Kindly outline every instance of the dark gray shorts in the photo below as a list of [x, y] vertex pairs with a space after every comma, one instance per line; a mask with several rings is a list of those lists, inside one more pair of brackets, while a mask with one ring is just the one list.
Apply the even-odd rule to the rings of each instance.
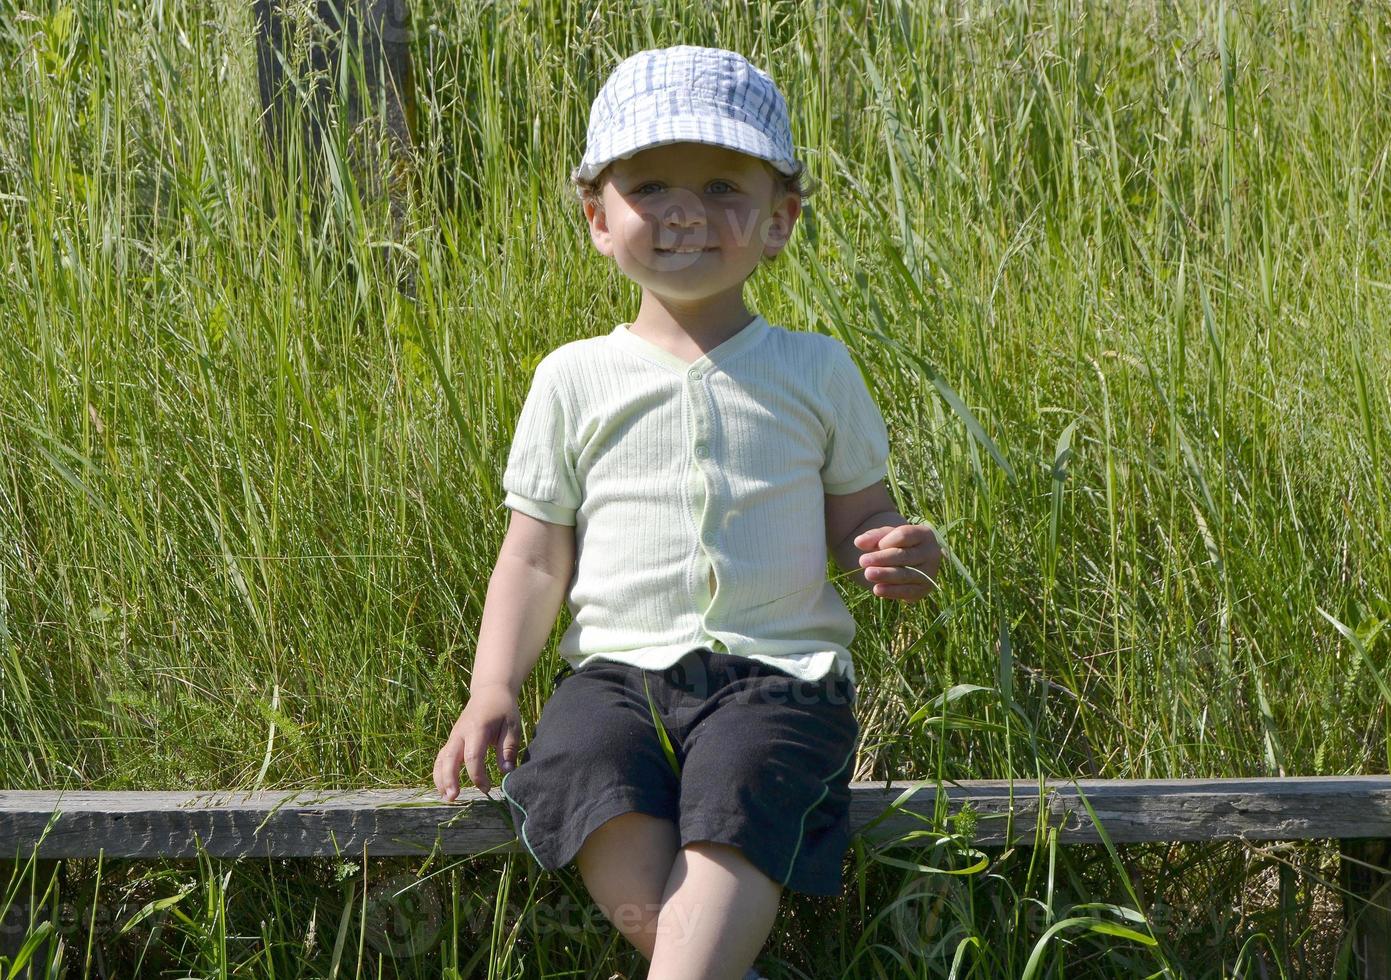
[[[563, 668], [516, 768], [500, 784], [520, 841], [543, 869], [554, 870], [570, 863], [590, 833], [615, 815], [635, 811], [668, 819], [677, 825], [681, 847], [696, 840], [733, 844], [768, 877], [797, 892], [836, 897], [842, 890], [842, 861], [849, 846], [849, 786], [860, 727], [853, 713], [854, 685], [839, 673], [811, 683], [759, 662], [702, 648], [689, 652], [667, 670], [651, 671], [611, 661], [596, 661], [577, 671]], [[670, 743], [672, 758], [668, 758], [653, 717], [654, 711]]]

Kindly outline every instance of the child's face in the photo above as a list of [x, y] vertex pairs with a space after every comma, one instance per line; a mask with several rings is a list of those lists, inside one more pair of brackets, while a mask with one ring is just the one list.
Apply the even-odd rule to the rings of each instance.
[[763, 161], [725, 148], [696, 143], [674, 143], [651, 148], [610, 165], [600, 188], [600, 201], [586, 201], [584, 209], [596, 249], [615, 260], [623, 273], [647, 290], [668, 299], [690, 303], [713, 298], [740, 288], [764, 255], [774, 256], [784, 248], [801, 208], [797, 194], [785, 193]]

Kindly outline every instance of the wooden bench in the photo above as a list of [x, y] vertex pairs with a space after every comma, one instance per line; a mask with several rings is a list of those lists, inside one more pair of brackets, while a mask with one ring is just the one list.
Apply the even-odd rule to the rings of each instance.
[[[1044, 844], [1046, 828], [1055, 828], [1060, 844], [1099, 843], [1103, 834], [1114, 844], [1160, 842], [1340, 840], [1348, 918], [1361, 975], [1391, 980], [1391, 775], [1203, 780], [966, 781], [939, 786], [933, 782], [852, 782], [851, 828], [875, 846], [923, 845], [933, 839], [914, 832], [952, 827], [964, 810], [973, 824], [972, 842], [984, 846]], [[521, 850], [500, 792], [464, 787], [457, 802], [444, 805], [431, 790], [199, 792], [0, 791], [0, 889], [10, 880], [14, 860], [37, 859], [48, 869], [56, 859], [80, 857], [139, 858], [260, 858], [502, 853]], [[0, 955], [12, 955], [29, 921], [29, 909], [16, 903], [0, 936]]]

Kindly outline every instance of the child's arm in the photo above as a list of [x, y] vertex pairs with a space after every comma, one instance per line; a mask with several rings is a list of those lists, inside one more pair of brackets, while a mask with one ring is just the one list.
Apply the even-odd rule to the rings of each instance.
[[535, 664], [549, 636], [572, 577], [576, 553], [574, 526], [546, 522], [514, 509], [489, 584], [469, 690], [473, 691], [491, 684], [503, 685], [515, 698]]
[[458, 796], [460, 764], [466, 764], [470, 780], [486, 793], [490, 787], [486, 764], [488, 747], [496, 745], [499, 767], [505, 773], [514, 768], [522, 730], [516, 701], [522, 685], [533, 668], [552, 629], [571, 580], [576, 551], [574, 526], [544, 522], [514, 509], [488, 587], [466, 705], [438, 755], [434, 769], [435, 786], [446, 803]]
[[841, 572], [859, 569], [849, 580], [861, 587], [873, 590], [876, 596], [914, 601], [924, 597], [934, 588], [941, 557], [941, 548], [929, 526], [910, 524], [898, 511], [884, 483], [882, 479], [857, 492], [840, 495], [825, 494], [825, 520], [828, 548]]
[[824, 488], [826, 545], [842, 573], [854, 571], [852, 582], [879, 597], [913, 602], [925, 597], [934, 587], [942, 551], [931, 528], [907, 522], [899, 512], [884, 483], [889, 448], [887, 426], [859, 370], [844, 344], [834, 340], [830, 345], [831, 365], [822, 387], [826, 399], [821, 413], [828, 429], [821, 475]]

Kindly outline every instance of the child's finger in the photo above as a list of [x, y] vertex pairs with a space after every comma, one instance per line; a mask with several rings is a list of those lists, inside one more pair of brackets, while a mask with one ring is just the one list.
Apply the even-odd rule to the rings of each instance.
[[865, 579], [875, 584], [898, 585], [902, 584], [935, 585], [934, 570], [926, 571], [918, 565], [879, 565], [865, 568]]
[[505, 727], [504, 733], [498, 752], [498, 761], [499, 767], [504, 774], [513, 770], [516, 766], [517, 752], [520, 736], [519, 726], [509, 722]]
[[436, 758], [432, 776], [435, 787], [438, 794], [443, 801], [448, 802], [450, 789], [447, 778], [444, 774], [443, 752]]
[[883, 526], [860, 533], [852, 541], [857, 547], [864, 548], [878, 547], [893, 528], [889, 526]]
[[923, 539], [915, 543], [901, 546], [882, 547], [878, 550], [865, 552], [860, 559], [861, 567], [878, 566], [916, 566], [926, 564], [933, 568], [940, 557], [940, 546], [930, 529], [925, 529], [927, 533]]
[[451, 802], [458, 796], [461, 742], [457, 736], [451, 735], [446, 744], [437, 757], [434, 769], [434, 782], [443, 802]]
[[486, 793], [490, 790], [490, 783], [486, 767], [486, 754], [488, 746], [488, 740], [479, 738], [473, 740], [466, 746], [464, 755], [466, 766], [470, 779], [476, 787]]
[[902, 565], [912, 563], [913, 551], [902, 548], [892, 547], [862, 554], [860, 561], [862, 566], [883, 565]]
[[923, 597], [924, 593], [921, 585], [905, 584], [901, 585], [884, 583], [875, 583], [874, 588], [874, 594], [881, 598], [908, 601], [914, 601]]

